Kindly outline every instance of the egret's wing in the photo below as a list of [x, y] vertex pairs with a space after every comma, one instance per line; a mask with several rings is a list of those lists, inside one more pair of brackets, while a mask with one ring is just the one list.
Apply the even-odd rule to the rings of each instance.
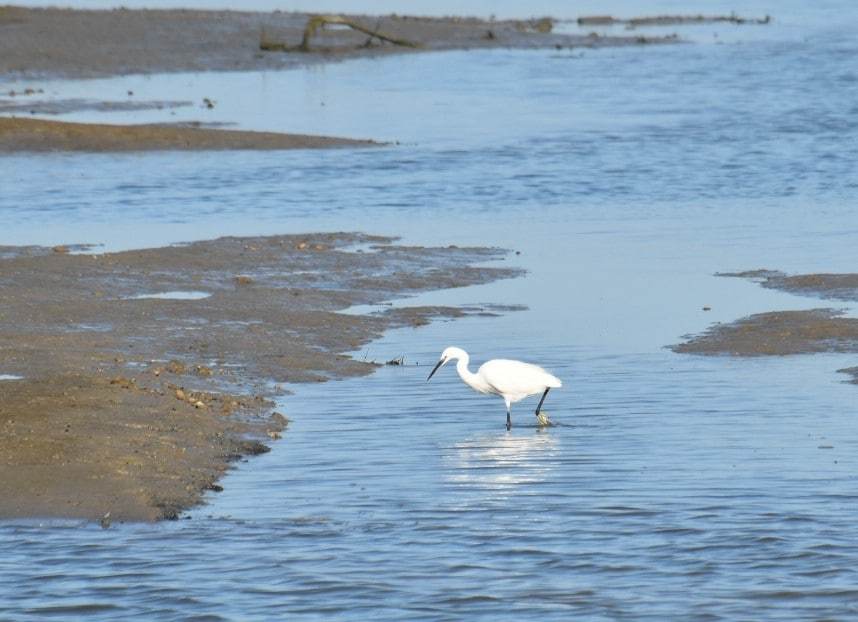
[[560, 386], [560, 381], [540, 367], [535, 365], [513, 360], [497, 359], [486, 362], [479, 369], [479, 375], [493, 388], [498, 392], [515, 395], [530, 395], [541, 391], [550, 386]]

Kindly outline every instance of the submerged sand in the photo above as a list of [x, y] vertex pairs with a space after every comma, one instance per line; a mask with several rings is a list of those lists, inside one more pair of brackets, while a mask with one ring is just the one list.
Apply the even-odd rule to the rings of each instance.
[[417, 325], [440, 315], [485, 314], [492, 309], [419, 308], [366, 316], [338, 313], [351, 305], [375, 303], [414, 292], [475, 284], [522, 274], [517, 268], [474, 266], [475, 262], [504, 259], [505, 252], [487, 248], [429, 248], [396, 246], [390, 238], [346, 233], [299, 236], [228, 238], [164, 248], [101, 254], [74, 254], [79, 248], [0, 247], [0, 375], [23, 377], [19, 380], [0, 380], [0, 464], [0, 517], [54, 516], [135, 520], [170, 518], [197, 502], [236, 458], [267, 450], [261, 442], [278, 436], [287, 420], [273, 411], [272, 397], [285, 391], [284, 385], [369, 373], [376, 365], [347, 356], [391, 326]]

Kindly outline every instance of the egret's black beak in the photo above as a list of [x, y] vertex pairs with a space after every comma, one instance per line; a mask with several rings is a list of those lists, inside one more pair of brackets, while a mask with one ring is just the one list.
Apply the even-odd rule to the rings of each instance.
[[441, 366], [445, 363], [445, 359], [440, 359], [433, 369], [429, 375], [427, 379], [427, 383], [431, 378]]

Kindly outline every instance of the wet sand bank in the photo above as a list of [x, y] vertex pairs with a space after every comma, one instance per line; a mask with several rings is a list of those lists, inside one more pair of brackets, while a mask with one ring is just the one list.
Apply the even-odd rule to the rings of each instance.
[[174, 517], [183, 509], [197, 503], [233, 460], [267, 449], [261, 442], [278, 436], [287, 421], [273, 412], [270, 398], [285, 391], [284, 385], [369, 373], [376, 365], [346, 355], [393, 326], [418, 325], [433, 317], [492, 312], [488, 309], [415, 308], [368, 316], [337, 313], [351, 305], [375, 303], [419, 291], [476, 284], [521, 275], [517, 268], [474, 266], [475, 262], [503, 259], [506, 253], [497, 249], [400, 247], [389, 238], [347, 234], [221, 239], [178, 246], [107, 254], [73, 254], [74, 248], [0, 247], [0, 375], [23, 377], [0, 381], [0, 457], [5, 475], [0, 481], [0, 517], [78, 517], [98, 519], [108, 512], [113, 520], [149, 520]]
[[[677, 352], [714, 355], [752, 356], [783, 355], [825, 352], [858, 352], [858, 319], [843, 317], [843, 311], [829, 308], [811, 309], [812, 310], [779, 311], [757, 314], [725, 324], [715, 324], [702, 334], [688, 337], [686, 341], [670, 347]], [[789, 275], [779, 271], [760, 269], [733, 273], [719, 273], [718, 276], [752, 279], [763, 287], [805, 296], [839, 301], [858, 301], [858, 274], [819, 274]]]
[[153, 151], [158, 150], [276, 150], [379, 146], [383, 144], [368, 140], [221, 129], [175, 125], [119, 125], [64, 122], [15, 117], [5, 118], [0, 116], [0, 152], [82, 151], [87, 152]]
[[858, 319], [842, 317], [839, 310], [821, 308], [817, 309], [796, 311], [778, 311], [753, 315], [725, 324], [716, 324], [700, 335], [690, 337], [687, 341], [671, 347], [675, 352], [714, 355], [751, 356], [763, 356], [834, 352], [858, 352]]
[[0, 8], [0, 75], [30, 79], [57, 77], [75, 78], [180, 71], [283, 69], [312, 63], [385, 54], [440, 50], [501, 47], [511, 48], [596, 47], [672, 42], [672, 37], [608, 36], [554, 33], [551, 20], [517, 20], [499, 21], [470, 18], [427, 18], [390, 15], [386, 16], [349, 15], [345, 17], [368, 28], [414, 43], [415, 48], [383, 43], [351, 29], [321, 29], [313, 36], [309, 52], [266, 52], [260, 49], [261, 42], [279, 42], [288, 48], [300, 45], [310, 14], [282, 12], [267, 13], [253, 12], [185, 10], [105, 10], [37, 9], [9, 6]]
[[733, 273], [719, 273], [717, 276], [743, 278], [753, 280], [765, 288], [782, 291], [798, 295], [832, 300], [851, 301], [858, 301], [858, 274], [850, 273], [839, 274], [821, 273], [790, 275], [780, 271], [763, 269]]

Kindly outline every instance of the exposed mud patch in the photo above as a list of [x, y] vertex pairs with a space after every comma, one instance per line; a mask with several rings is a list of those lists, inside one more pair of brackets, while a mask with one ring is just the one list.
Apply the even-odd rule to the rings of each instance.
[[700, 335], [689, 337], [687, 341], [671, 347], [675, 352], [714, 355], [753, 356], [782, 355], [829, 352], [858, 352], [858, 319], [842, 317], [842, 311], [830, 309], [814, 309], [798, 311], [780, 311], [757, 314], [726, 324], [716, 324]]
[[[3, 383], [0, 404], [0, 516], [71, 516], [98, 519], [110, 512], [111, 520], [173, 518], [183, 509], [199, 502], [233, 460], [267, 449], [259, 441], [278, 438], [287, 420], [271, 412], [271, 396], [287, 391], [282, 385], [369, 373], [376, 366], [347, 356], [390, 327], [419, 324], [433, 317], [451, 317], [472, 312], [453, 308], [421, 308], [371, 316], [349, 315], [338, 311], [429, 289], [463, 286], [521, 275], [520, 269], [472, 265], [505, 258], [499, 249], [397, 247], [390, 238], [345, 233], [296, 236], [229, 238], [163, 248], [103, 254], [73, 254], [40, 247], [0, 247], [0, 355], [4, 373], [25, 378]], [[208, 298], [131, 298], [143, 292], [189, 292], [207, 292]]]
[[[716, 324], [699, 336], [687, 336], [687, 341], [670, 347], [677, 352], [747, 356], [781, 355], [824, 352], [858, 352], [858, 319], [842, 317], [843, 311], [831, 309], [814, 309], [799, 311], [777, 311], [753, 315], [728, 324]], [[747, 271], [716, 273], [720, 276], [751, 279], [766, 288], [816, 298], [846, 301], [858, 301], [858, 274], [833, 274], [825, 273], [798, 275], [789, 275], [781, 271], [766, 269], [756, 269]]]
[[275, 150], [377, 146], [381, 144], [372, 141], [316, 136], [190, 127], [175, 125], [120, 125], [71, 123], [28, 118], [0, 118], [0, 152], [82, 151], [87, 152], [110, 152], [172, 150]]
[[791, 275], [775, 270], [758, 269], [749, 271], [730, 273], [718, 273], [718, 276], [747, 278], [754, 280], [765, 288], [778, 290], [804, 296], [835, 300], [850, 301], [858, 301], [858, 274], [854, 273], [833, 274], [829, 273], [817, 273], [798, 275]]
[[497, 47], [511, 48], [594, 47], [670, 42], [671, 37], [586, 36], [553, 32], [551, 19], [498, 21], [469, 18], [431, 18], [400, 16], [347, 16], [350, 20], [364, 24], [372, 31], [381, 31], [416, 43], [416, 48], [376, 44], [378, 40], [350, 29], [328, 29], [317, 32], [309, 53], [263, 52], [259, 44], [275, 40], [288, 48], [299, 45], [311, 14], [282, 12], [264, 13], [229, 11], [173, 10], [80, 10], [45, 8], [0, 7], [0, 74], [30, 79], [50, 76], [83, 77], [181, 71], [278, 69], [341, 59], [395, 53]]

